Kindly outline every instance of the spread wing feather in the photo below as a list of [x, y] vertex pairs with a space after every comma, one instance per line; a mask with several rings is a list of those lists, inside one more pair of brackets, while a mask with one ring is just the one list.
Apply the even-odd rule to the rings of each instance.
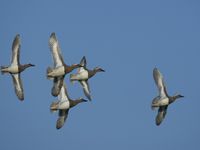
[[20, 100], [24, 100], [23, 87], [22, 82], [20, 76], [20, 74], [12, 74], [12, 77], [14, 86], [15, 92], [19, 99]]

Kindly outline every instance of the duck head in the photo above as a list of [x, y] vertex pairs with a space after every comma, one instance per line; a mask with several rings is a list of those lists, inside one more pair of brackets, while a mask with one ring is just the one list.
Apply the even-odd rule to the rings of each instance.
[[183, 98], [184, 96], [179, 94], [178, 93], [177, 98]]
[[28, 67], [34, 67], [35, 65], [30, 63], [26, 65], [28, 65]]
[[89, 101], [82, 98], [79, 98], [80, 102], [86, 102]]
[[178, 94], [176, 94], [173, 96], [172, 97], [172, 102], [180, 98], [183, 98], [184, 96], [180, 94], [176, 93]]
[[95, 67], [94, 70], [96, 72], [105, 72], [105, 70], [99, 67]]
[[176, 93], [175, 92], [174, 97], [179, 98], [185, 97], [184, 96], [178, 93]]
[[75, 100], [70, 100], [71, 102], [70, 103], [70, 107], [73, 107], [80, 103], [89, 101], [82, 98], [80, 98]]

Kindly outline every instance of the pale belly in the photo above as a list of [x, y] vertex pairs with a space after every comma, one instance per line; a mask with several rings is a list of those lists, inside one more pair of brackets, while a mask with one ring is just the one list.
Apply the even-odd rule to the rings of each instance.
[[63, 66], [55, 68], [51, 71], [53, 72], [48, 73], [48, 76], [52, 77], [56, 77], [61, 76], [65, 74], [65, 67]]
[[61, 102], [58, 107], [58, 109], [69, 109], [70, 105], [69, 106], [69, 101], [63, 101], [65, 102]]
[[165, 106], [169, 104], [169, 98], [166, 97], [164, 98], [160, 100], [159, 99], [158, 105], [161, 106]]
[[86, 71], [82, 71], [84, 72], [81, 72], [75, 75], [74, 76], [73, 78], [77, 80], [87, 80], [88, 78], [88, 72]]
[[16, 66], [12, 66], [12, 64], [10, 67], [6, 68], [8, 72], [13, 73], [11, 74], [19, 73], [19, 70], [17, 64]]

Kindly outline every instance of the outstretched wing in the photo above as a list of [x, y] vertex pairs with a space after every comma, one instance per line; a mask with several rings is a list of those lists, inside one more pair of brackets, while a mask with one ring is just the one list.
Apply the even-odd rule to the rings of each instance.
[[56, 37], [55, 33], [52, 33], [49, 40], [49, 44], [52, 54], [54, 62], [54, 67], [62, 66], [64, 65], [64, 61], [62, 57], [58, 41]]
[[92, 99], [91, 100], [90, 90], [89, 86], [88, 81], [80, 81], [81, 85], [82, 85], [85, 96], [91, 101]]
[[21, 47], [20, 40], [20, 36], [18, 33], [15, 37], [15, 38], [12, 45], [12, 56], [11, 65], [19, 65], [20, 50], [20, 45]]
[[20, 76], [20, 74], [12, 74], [12, 77], [14, 86], [15, 92], [19, 99], [19, 100], [23, 101], [21, 100], [24, 100], [23, 87], [22, 82]]
[[64, 76], [60, 76], [58, 77], [54, 77], [52, 90], [51, 91], [52, 96], [56, 96], [55, 97], [59, 95], [60, 92], [63, 85]]
[[167, 106], [163, 106], [159, 107], [157, 116], [156, 117], [156, 124], [157, 126], [161, 124], [165, 117], [167, 112], [168, 104]]
[[58, 129], [62, 128], [68, 116], [69, 109], [65, 110], [59, 110], [59, 117], [56, 124], [56, 128]]
[[87, 66], [86, 57], [84, 55], [80, 62], [80, 65], [83, 66], [78, 68], [78, 73], [86, 70], [86, 64]]
[[164, 97], [167, 96], [166, 87], [164, 83], [164, 80], [162, 75], [158, 69], [156, 68], [154, 68], [153, 72], [153, 76], [156, 84], [158, 88], [160, 97]]

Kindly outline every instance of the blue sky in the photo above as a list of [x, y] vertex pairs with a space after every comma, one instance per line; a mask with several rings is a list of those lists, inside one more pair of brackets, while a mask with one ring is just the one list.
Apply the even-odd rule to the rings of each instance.
[[[200, 121], [199, 117], [200, 111], [199, 89], [200, 39], [200, 3], [195, 0], [171, 0], [167, 1], [151, 0], [139, 0], [135, 1], [123, 0], [104, 0], [98, 1], [86, 0], [62, 1], [45, 0], [41, 1], [37, 0], [32, 1], [18, 0], [20, 1], [1, 0], [0, 11], [1, 22], [0, 27], [0, 65], [6, 65], [10, 63], [12, 40], [18, 32], [21, 36], [21, 63], [34, 63], [36, 67], [28, 69], [22, 73], [25, 95], [25, 102], [20, 102], [15, 95], [11, 77], [7, 75], [0, 75], [1, 106], [0, 113], [1, 122], [0, 129], [0, 149], [8, 150], [13, 149], [47, 149], [51, 150], [60, 149], [83, 149], [92, 150], [113, 149], [117, 150], [126, 149], [150, 150], [157, 149], [167, 150], [172, 149], [200, 149], [199, 139], [200, 135]], [[51, 32], [56, 32], [65, 62], [71, 64], [79, 62], [82, 56], [86, 56], [89, 68], [99, 66], [107, 71], [104, 73], [100, 73], [90, 80], [90, 85], [93, 101], [82, 104], [70, 110], [68, 119], [64, 127], [60, 130], [56, 130], [55, 125], [58, 114], [51, 114], [48, 107], [55, 98], [51, 96], [52, 82], [46, 79], [46, 67], [53, 65], [48, 43]], [[157, 127], [154, 120], [157, 112], [152, 111], [150, 107], [151, 101], [158, 93], [152, 75], [153, 67], [158, 67], [163, 74], [166, 82], [169, 94], [180, 92], [185, 98], [171, 105], [167, 115], [161, 126]], [[81, 87], [77, 82], [73, 86], [69, 81], [69, 76], [66, 76], [65, 81], [68, 87], [69, 94], [72, 99], [84, 96]]]

